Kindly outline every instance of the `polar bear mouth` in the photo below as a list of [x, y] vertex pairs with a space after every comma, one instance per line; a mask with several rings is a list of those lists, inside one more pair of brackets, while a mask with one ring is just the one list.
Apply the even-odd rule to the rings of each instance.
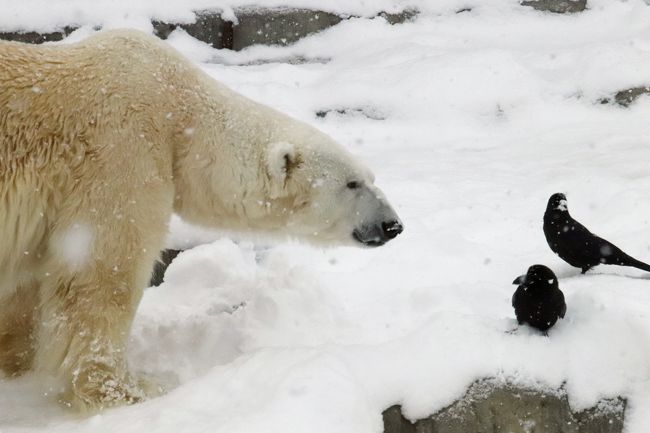
[[353, 230], [352, 237], [358, 242], [369, 247], [376, 247], [381, 246], [390, 240], [393, 239], [403, 231], [403, 227], [400, 221], [392, 220], [393, 221], [384, 222], [379, 225], [374, 225], [361, 230], [357, 229]]
[[353, 238], [360, 243], [366, 246], [372, 247], [376, 247], [384, 245], [388, 240], [382, 239], [379, 235], [370, 238], [366, 238], [362, 237], [362, 233], [358, 230], [354, 230], [352, 234]]

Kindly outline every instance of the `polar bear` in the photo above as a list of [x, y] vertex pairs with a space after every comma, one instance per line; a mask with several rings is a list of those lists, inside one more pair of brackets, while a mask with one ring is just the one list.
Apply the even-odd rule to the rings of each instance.
[[63, 382], [61, 401], [80, 410], [92, 410], [140, 400], [145, 395], [126, 368], [125, 347], [134, 314], [164, 240], [172, 212], [195, 224], [224, 229], [277, 233], [321, 244], [381, 245], [402, 232], [402, 224], [380, 190], [373, 185], [373, 175], [340, 145], [314, 128], [246, 98], [210, 78], [162, 41], [138, 31], [120, 30], [102, 32], [74, 45], [34, 46], [9, 42], [0, 42], [0, 367], [9, 376], [35, 369], [56, 376]]

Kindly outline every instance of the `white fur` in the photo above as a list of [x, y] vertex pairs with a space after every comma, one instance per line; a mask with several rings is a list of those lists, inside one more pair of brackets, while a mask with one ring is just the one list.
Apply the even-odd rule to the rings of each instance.
[[[0, 368], [12, 375], [32, 368], [58, 375], [65, 385], [64, 400], [83, 410], [140, 400], [144, 395], [127, 369], [124, 353], [131, 323], [154, 261], [163, 244], [172, 211], [192, 222], [210, 227], [279, 233], [322, 243], [353, 243], [352, 231], [366, 223], [394, 217], [381, 192], [372, 185], [372, 174], [329, 137], [307, 125], [250, 100], [214, 81], [161, 41], [135, 31], [106, 31], [77, 44], [61, 46], [32, 46], [16, 43], [0, 42], [0, 268]], [[363, 188], [353, 192], [345, 184], [352, 180], [363, 183]]]

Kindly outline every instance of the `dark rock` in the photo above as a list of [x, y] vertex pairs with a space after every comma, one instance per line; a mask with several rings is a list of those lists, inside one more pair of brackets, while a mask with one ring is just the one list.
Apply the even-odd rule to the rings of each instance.
[[579, 426], [579, 433], [618, 433], [623, 431], [624, 425], [624, 415], [627, 402], [621, 398], [615, 399], [603, 400], [595, 407], [580, 412], [575, 415]]
[[213, 47], [218, 49], [227, 48], [232, 48], [232, 34], [233, 26], [232, 22], [222, 19], [220, 11], [211, 11], [205, 10], [196, 13], [196, 19], [194, 23], [186, 24], [179, 24], [156, 21], [152, 22], [154, 29], [154, 34], [162, 39], [166, 39], [170, 33], [178, 28], [185, 30], [191, 36], [199, 40], [209, 44]]
[[345, 116], [360, 115], [373, 120], [385, 120], [387, 117], [376, 109], [371, 107], [360, 107], [358, 108], [338, 108], [326, 109], [320, 110], [315, 113], [317, 117], [322, 118], [326, 118], [329, 114], [334, 113]]
[[176, 24], [157, 21], [153, 22], [155, 34], [164, 39], [176, 28], [182, 28], [190, 35], [219, 49], [223, 48], [239, 50], [255, 44], [274, 45], [288, 45], [308, 35], [322, 30], [339, 23], [344, 18], [326, 12], [303, 9], [261, 9], [247, 8], [234, 11], [239, 23], [235, 23], [223, 19], [219, 11], [201, 11], [196, 14], [197, 18], [195, 22], [190, 24]]
[[167, 268], [176, 257], [182, 250], [167, 249], [162, 251], [160, 256], [160, 260], [155, 262], [154, 267], [150, 281], [149, 286], [158, 286], [162, 283], [164, 279], [164, 275]]
[[417, 423], [411, 423], [410, 421], [403, 417], [400, 406], [396, 405], [390, 407], [383, 412], [384, 432], [387, 433], [416, 433], [416, 427]]
[[390, 14], [392, 13], [380, 12], [378, 15], [386, 20], [389, 24], [393, 25], [398, 24], [402, 24], [406, 22], [413, 21], [419, 13], [419, 11], [415, 9], [407, 9], [401, 12], [397, 13]]
[[607, 97], [596, 100], [599, 104], [607, 104], [614, 103], [624, 107], [627, 107], [636, 101], [640, 97], [647, 94], [650, 94], [650, 87], [642, 86], [619, 91], [615, 93], [613, 97]]
[[255, 44], [274, 45], [288, 45], [306, 36], [336, 25], [344, 19], [340, 16], [327, 12], [304, 9], [240, 9], [235, 12], [239, 23], [233, 26], [233, 40], [232, 49], [239, 50]]
[[229, 21], [223, 20], [219, 12], [202, 11], [197, 14], [197, 18], [195, 22], [191, 24], [184, 24], [180, 26], [190, 35], [197, 39], [207, 43], [216, 49], [227, 48], [232, 49], [233, 37], [233, 24]]
[[525, 6], [530, 6], [537, 10], [556, 13], [573, 13], [585, 11], [587, 4], [587, 0], [525, 0], [520, 3]]
[[162, 39], [167, 39], [170, 34], [180, 26], [178, 24], [170, 23], [154, 20], [152, 22], [154, 33], [153, 34]]
[[176, 24], [157, 21], [153, 22], [155, 34], [164, 39], [176, 28], [182, 28], [190, 35], [217, 48], [223, 48], [239, 50], [255, 44], [274, 45], [288, 45], [306, 36], [328, 28], [341, 22], [344, 18], [330, 13], [305, 9], [267, 9], [245, 8], [234, 11], [239, 23], [235, 23], [222, 19], [220, 11], [200, 11], [196, 13], [197, 18], [195, 22], [190, 24]]
[[29, 43], [38, 44], [45, 42], [56, 41], [60, 41], [74, 31], [77, 28], [66, 26], [61, 30], [48, 33], [40, 33], [32, 31], [22, 32], [23, 31], [13, 32], [0, 32], [0, 39], [4, 40]]
[[[152, 23], [155, 35], [165, 40], [174, 30], [181, 28], [193, 37], [218, 49], [224, 48], [238, 50], [257, 44], [272, 45], [288, 45], [308, 35], [324, 30], [337, 24], [348, 17], [327, 12], [304, 9], [287, 8], [269, 9], [250, 8], [235, 9], [237, 23], [222, 18], [220, 10], [204, 10], [196, 12], [196, 19], [194, 23], [173, 23], [154, 20]], [[76, 29], [66, 26], [62, 31], [43, 34], [36, 32], [12, 32], [0, 33], [0, 39], [12, 40], [33, 43], [39, 43], [47, 41], [59, 41]], [[413, 20], [418, 13], [416, 9], [408, 9], [398, 13], [383, 13], [377, 14], [393, 25]]]
[[631, 104], [637, 99], [641, 96], [650, 93], [650, 87], [644, 87], [639, 87], [623, 90], [616, 93], [614, 97], [614, 102], [622, 106], [627, 107]]
[[543, 392], [485, 380], [473, 383], [464, 397], [430, 417], [412, 423], [403, 417], [400, 406], [392, 406], [383, 413], [385, 433], [570, 433], [622, 433], [626, 401], [621, 398], [601, 400], [597, 406], [580, 412], [572, 412], [566, 394], [562, 390], [555, 392]]

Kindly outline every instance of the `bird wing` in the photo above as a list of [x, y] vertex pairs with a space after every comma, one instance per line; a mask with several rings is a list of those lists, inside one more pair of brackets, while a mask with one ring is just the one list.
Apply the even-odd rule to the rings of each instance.
[[[599, 263], [602, 256], [601, 249], [603, 240], [592, 233], [584, 226], [576, 220], [572, 219], [566, 226], [568, 228], [561, 231], [559, 236], [558, 249], [557, 253], [571, 264], [580, 267], [584, 264], [588, 264], [595, 265]], [[578, 262], [585, 262], [573, 264], [567, 259], [571, 257], [579, 258]]]
[[567, 310], [565, 299], [563, 293], [558, 288], [557, 293], [557, 298], [558, 308], [559, 312], [558, 315], [560, 318], [564, 318], [566, 313], [566, 308]]
[[513, 309], [514, 308], [515, 308], [518, 296], [522, 290], [522, 285], [520, 285], [513, 294], [511, 301]]
[[569, 228], [566, 233], [575, 237], [595, 237], [595, 235], [589, 231], [586, 227], [576, 220], [570, 217]]
[[512, 305], [514, 309], [516, 318], [519, 324], [523, 324], [526, 309], [529, 302], [525, 299], [526, 293], [524, 285], [519, 285], [517, 289], [514, 293], [512, 297]]

